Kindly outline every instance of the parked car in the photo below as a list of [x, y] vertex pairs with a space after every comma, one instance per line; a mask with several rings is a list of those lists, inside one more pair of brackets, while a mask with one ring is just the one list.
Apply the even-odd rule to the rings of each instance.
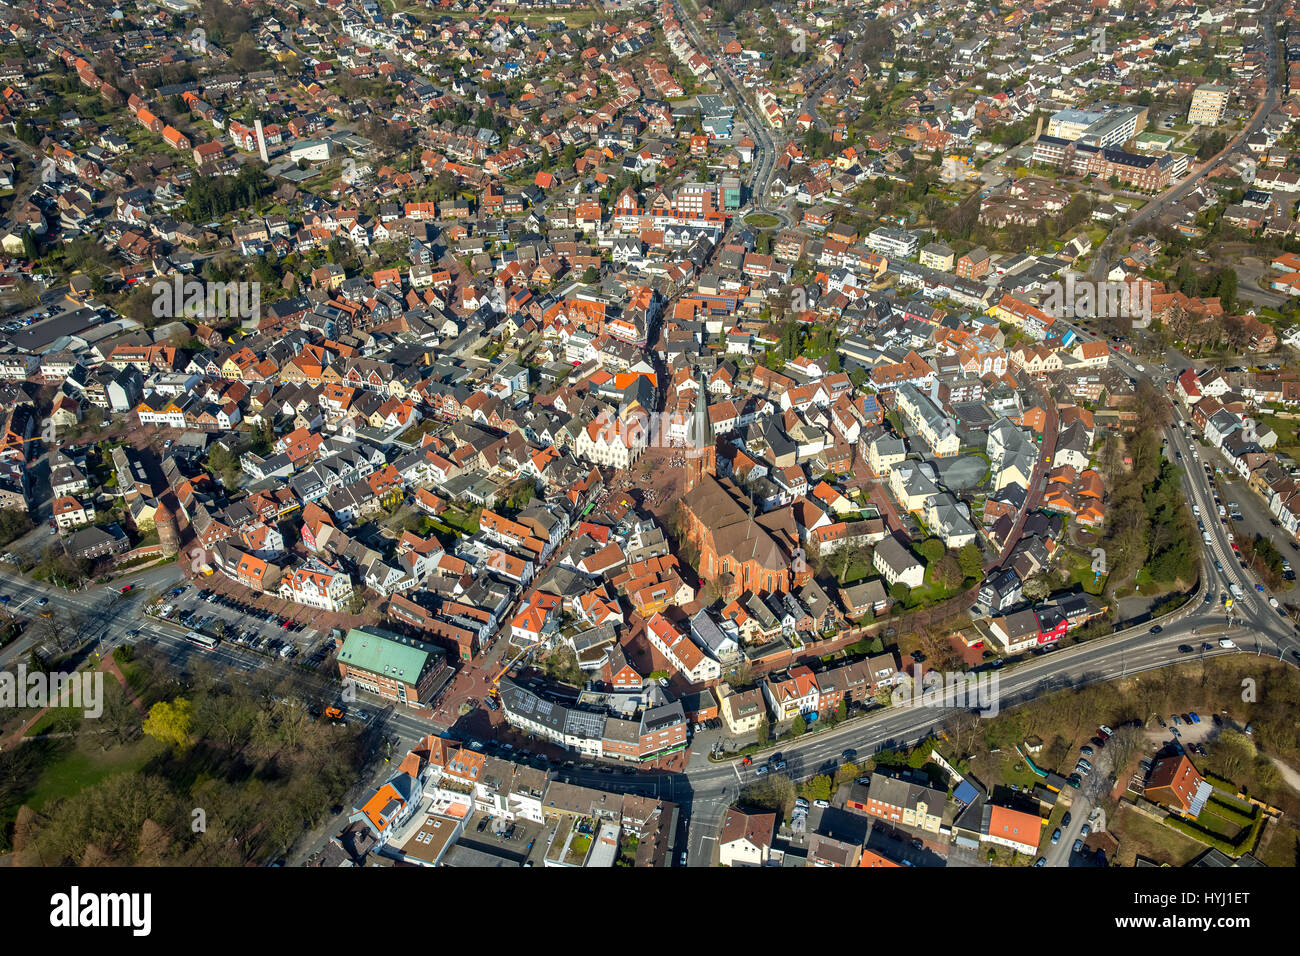
[[1058, 845], [1062, 835], [1062, 830], [1058, 827], [1053, 833], [1051, 839], [1052, 845]]

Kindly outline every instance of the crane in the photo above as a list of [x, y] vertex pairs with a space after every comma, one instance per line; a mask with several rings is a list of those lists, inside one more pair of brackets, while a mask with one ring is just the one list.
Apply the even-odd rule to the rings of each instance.
[[545, 638], [540, 638], [524, 647], [493, 676], [489, 683], [489, 697], [495, 699], [499, 694], [499, 680], [533, 648], [545, 642]]
[[[3, 455], [12, 450], [16, 450], [29, 443], [40, 441], [51, 441], [48, 437], [42, 434], [38, 434], [28, 438], [20, 438], [15, 435], [10, 435], [0, 440], [0, 455]], [[24, 447], [23, 452], [25, 458], [27, 453]]]

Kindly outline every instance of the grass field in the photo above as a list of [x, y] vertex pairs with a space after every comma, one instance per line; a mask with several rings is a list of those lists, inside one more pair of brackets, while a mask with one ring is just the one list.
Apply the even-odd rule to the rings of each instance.
[[1120, 841], [1117, 861], [1120, 866], [1133, 866], [1136, 857], [1141, 856], [1161, 862], [1167, 862], [1172, 866], [1182, 866], [1205, 851], [1204, 845], [1162, 824], [1148, 818], [1122, 804], [1108, 828], [1116, 832]]
[[479, 528], [478, 510], [468, 513], [453, 505], [443, 512], [439, 517], [442, 524], [458, 530], [468, 535], [477, 532]]
[[1293, 867], [1300, 866], [1300, 830], [1283, 820], [1272, 824], [1266, 830], [1255, 855], [1261, 862], [1270, 867]]
[[93, 734], [77, 740], [67, 753], [45, 768], [36, 787], [25, 802], [35, 810], [41, 810], [53, 801], [71, 796], [117, 773], [139, 770], [158, 752], [159, 745], [150, 738], [143, 737], [133, 743], [103, 751]]

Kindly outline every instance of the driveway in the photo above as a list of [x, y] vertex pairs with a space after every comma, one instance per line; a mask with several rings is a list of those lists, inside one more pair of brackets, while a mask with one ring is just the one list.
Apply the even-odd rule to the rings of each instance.
[[1050, 831], [1044, 835], [1048, 845], [1043, 853], [1048, 867], [1069, 867], [1090, 865], [1088, 860], [1073, 852], [1073, 843], [1081, 837], [1081, 832], [1094, 805], [1106, 788], [1106, 780], [1110, 771], [1110, 752], [1103, 747], [1092, 756], [1087, 758], [1094, 768], [1084, 780], [1080, 789], [1074, 792], [1074, 798], [1069, 808], [1072, 822], [1067, 826], [1061, 826], [1062, 834], [1058, 844], [1050, 845]]

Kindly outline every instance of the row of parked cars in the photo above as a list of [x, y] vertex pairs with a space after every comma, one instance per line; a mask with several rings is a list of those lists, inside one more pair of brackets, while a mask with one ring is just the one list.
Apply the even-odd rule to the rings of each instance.
[[291, 619], [281, 618], [269, 611], [206, 589], [198, 591], [198, 597], [202, 600], [250, 616], [268, 623], [278, 624], [282, 629], [292, 632], [300, 632], [306, 626]]
[[237, 631], [233, 634], [227, 632], [227, 639], [234, 643], [247, 647], [251, 650], [279, 656], [283, 659], [289, 659], [298, 656], [299, 650], [293, 642], [263, 635], [252, 629], [245, 631]]
[[24, 327], [32, 325], [34, 321], [47, 317], [45, 312], [35, 312], [24, 318], [12, 320], [4, 324], [2, 328], [8, 332], [16, 332]]

